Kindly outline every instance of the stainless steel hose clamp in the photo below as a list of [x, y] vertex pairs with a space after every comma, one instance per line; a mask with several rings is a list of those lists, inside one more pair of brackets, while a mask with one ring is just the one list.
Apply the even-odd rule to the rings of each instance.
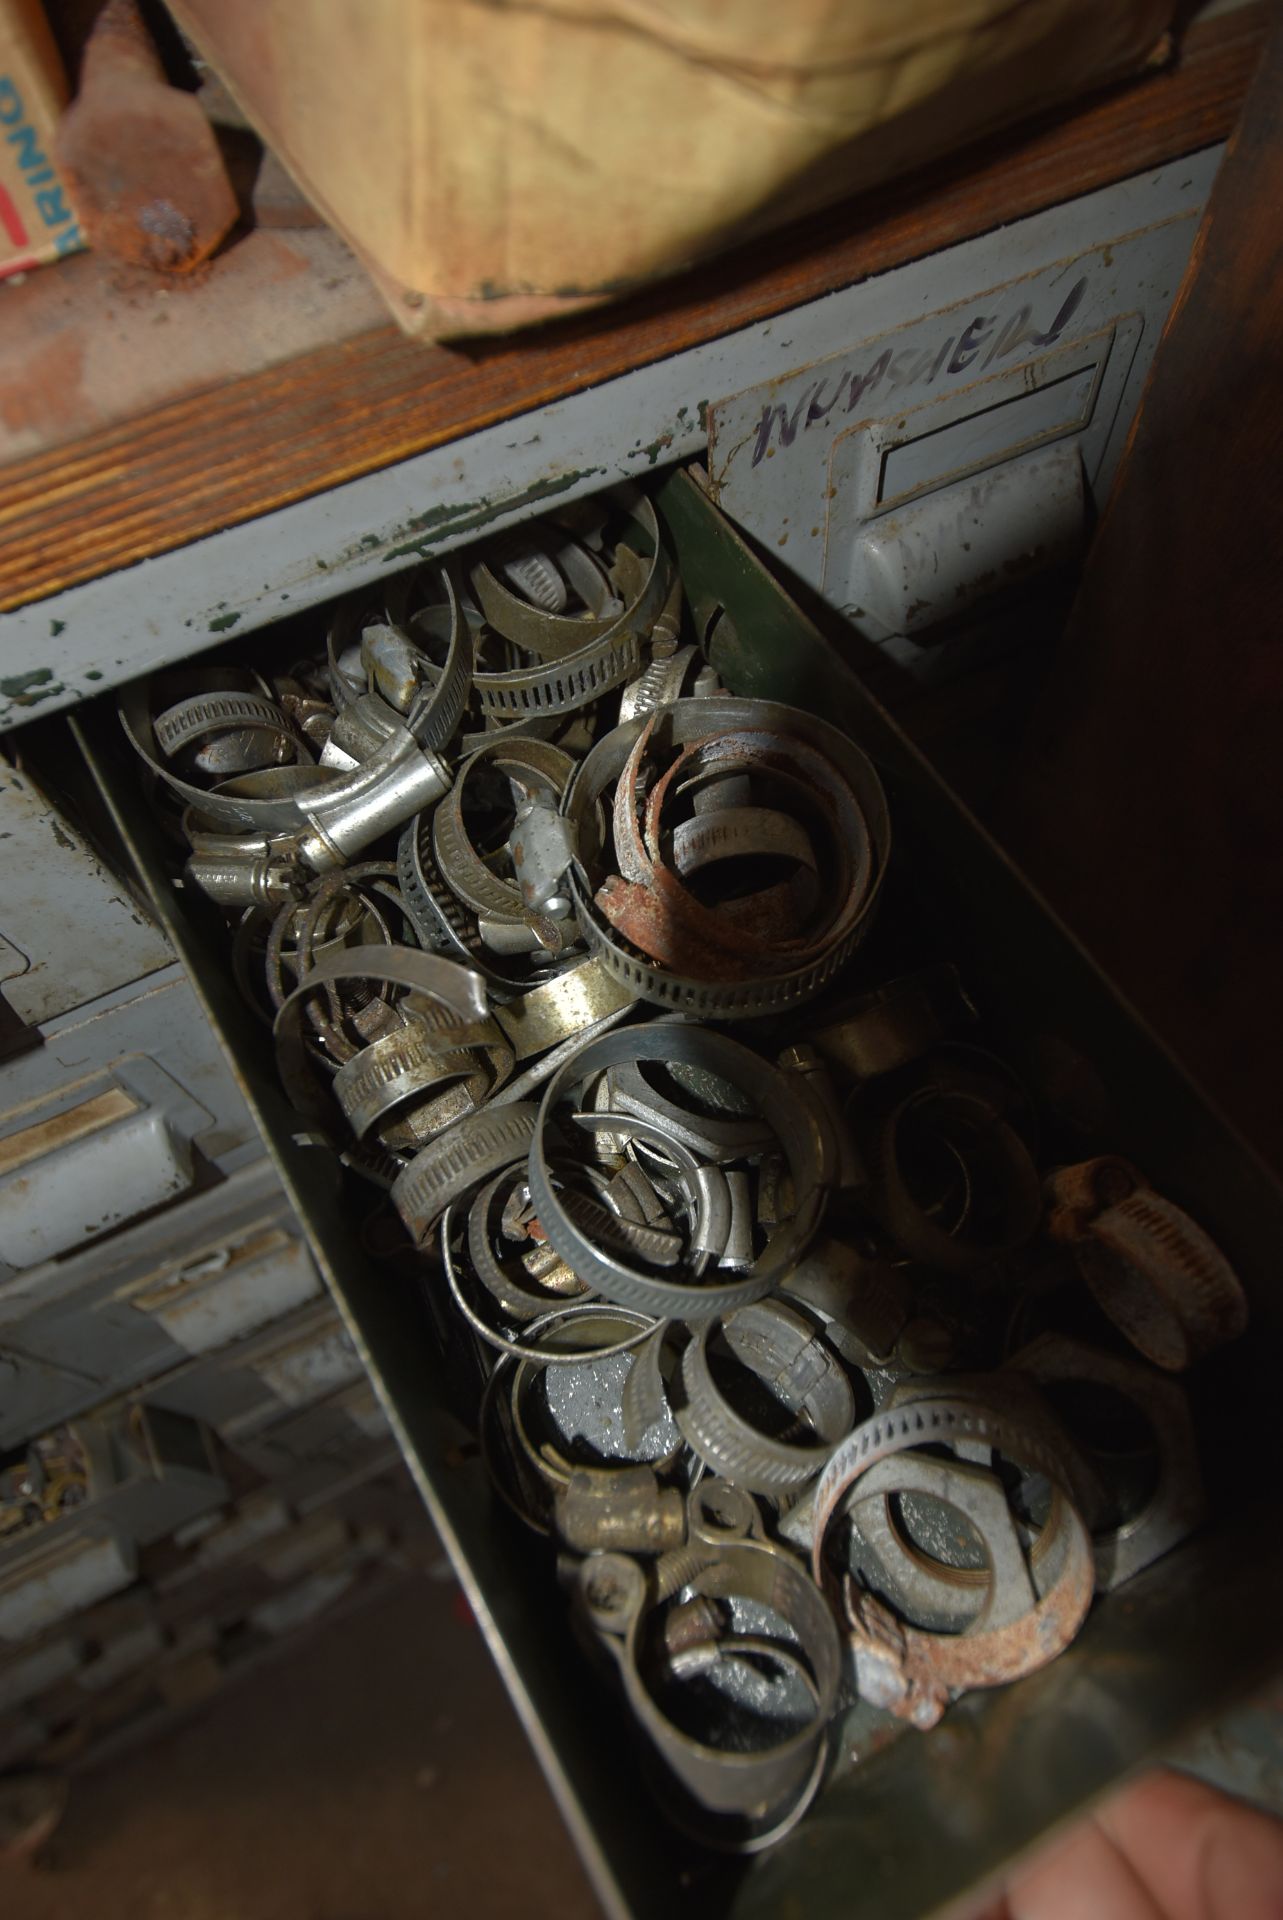
[[408, 948], [372, 946], [343, 949], [316, 962], [280, 1006], [273, 1025], [278, 1073], [289, 1099], [299, 1113], [316, 1123], [323, 1137], [329, 1133], [334, 1110], [328, 1096], [323, 1097], [310, 1066], [302, 1022], [305, 1004], [317, 991], [347, 980], [371, 981], [405, 989], [405, 1008], [439, 1031], [451, 1032], [476, 1026], [487, 1018], [485, 987], [479, 976], [452, 962]]
[[575, 767], [572, 758], [548, 742], [521, 739], [509, 741], [502, 736], [473, 752], [461, 763], [452, 789], [434, 809], [431, 818], [433, 856], [437, 870], [454, 895], [476, 915], [530, 929], [537, 943], [556, 951], [576, 936], [573, 922], [564, 930], [549, 913], [529, 907], [517, 878], [505, 879], [475, 850], [467, 828], [465, 810], [469, 781], [478, 769], [487, 769], [537, 787], [559, 803]]
[[143, 682], [126, 689], [118, 705], [122, 725], [132, 745], [154, 773], [211, 827], [224, 832], [298, 836], [302, 859], [317, 871], [328, 871], [441, 796], [450, 786], [450, 773], [434, 750], [450, 739], [462, 711], [472, 671], [471, 642], [451, 585], [452, 633], [446, 669], [403, 724], [400, 717], [372, 757], [347, 775], [335, 770], [329, 782], [267, 797], [244, 797], [223, 791], [212, 792], [179, 779], [164, 764]]
[[422, 1016], [411, 1014], [392, 1032], [385, 1034], [343, 1064], [334, 1077], [333, 1091], [357, 1140], [381, 1126], [410, 1100], [417, 1101], [449, 1082], [478, 1080], [472, 1091], [474, 1105], [479, 1105], [505, 1080], [513, 1064], [513, 1055], [492, 1019], [443, 1030]]
[[[803, 1254], [820, 1222], [825, 1199], [825, 1142], [813, 1109], [782, 1073], [735, 1041], [700, 1028], [662, 1024], [608, 1033], [579, 1051], [554, 1075], [545, 1089], [529, 1160], [530, 1191], [544, 1231], [564, 1261], [607, 1298], [639, 1308], [657, 1319], [704, 1320], [763, 1297]], [[566, 1211], [555, 1188], [547, 1138], [554, 1112], [573, 1087], [612, 1066], [639, 1060], [672, 1060], [676, 1057], [697, 1061], [738, 1088], [769, 1118], [792, 1174], [796, 1209], [791, 1220], [777, 1230], [747, 1273], [733, 1281], [707, 1285], [665, 1279], [638, 1269], [593, 1246]]]
[[633, 1004], [634, 996], [592, 957], [579, 961], [495, 1009], [495, 1018], [511, 1043], [518, 1064], [547, 1051], [603, 1019]]
[[413, 1240], [420, 1246], [427, 1244], [440, 1217], [448, 1206], [529, 1152], [539, 1111], [531, 1102], [516, 1102], [503, 1106], [487, 1107], [462, 1119], [415, 1155], [393, 1186], [392, 1199]]
[[[640, 667], [643, 642], [660, 615], [672, 584], [672, 568], [664, 550], [653, 505], [646, 497], [630, 487], [619, 489], [651, 552], [639, 591], [623, 612], [584, 643], [582, 623], [540, 613], [509, 593], [484, 567], [474, 570], [474, 584], [491, 624], [531, 652], [542, 653], [548, 662], [513, 670], [477, 672], [473, 683], [482, 711], [500, 720], [573, 711], [632, 679]], [[573, 649], [560, 652], [559, 643], [574, 639]]]
[[[582, 1563], [578, 1575], [579, 1598], [589, 1623], [613, 1651], [629, 1705], [661, 1760], [697, 1806], [716, 1816], [753, 1823], [771, 1822], [810, 1797], [822, 1759], [827, 1725], [835, 1704], [841, 1672], [837, 1630], [822, 1596], [790, 1554], [763, 1541], [723, 1538], [722, 1544], [688, 1556], [679, 1548], [692, 1597], [713, 1601], [716, 1615], [745, 1601], [781, 1621], [793, 1638], [749, 1638], [726, 1632], [695, 1641], [667, 1655], [667, 1675], [656, 1674], [649, 1646], [654, 1609], [645, 1571], [636, 1560], [619, 1553], [593, 1554]], [[723, 1661], [783, 1666], [801, 1684], [808, 1707], [803, 1721], [781, 1721], [777, 1739], [748, 1752], [736, 1743], [712, 1744], [713, 1735], [697, 1739], [674, 1720], [657, 1699], [655, 1680], [664, 1677], [670, 1686], [705, 1675]]]
[[681, 1358], [681, 1378], [685, 1399], [674, 1408], [677, 1423], [688, 1443], [710, 1470], [733, 1484], [765, 1495], [800, 1488], [822, 1471], [835, 1446], [852, 1428], [856, 1412], [853, 1388], [836, 1357], [803, 1314], [777, 1300], [761, 1300], [721, 1317], [715, 1327], [732, 1356], [762, 1382], [768, 1393], [807, 1427], [812, 1441], [771, 1437], [738, 1412], [717, 1385], [709, 1365], [708, 1344], [715, 1329], [706, 1323], [693, 1330]]

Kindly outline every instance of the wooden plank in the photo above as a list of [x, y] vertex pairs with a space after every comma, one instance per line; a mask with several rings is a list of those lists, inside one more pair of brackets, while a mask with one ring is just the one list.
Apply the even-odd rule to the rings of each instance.
[[1089, 556], [1068, 631], [1025, 750], [1008, 819], [1010, 841], [1030, 872], [1133, 1000], [1264, 1155], [1283, 1168], [1283, 1022], [1278, 1009], [1283, 960], [1283, 652], [1279, 639], [1279, 562], [1283, 552], [1283, 223], [1283, 10], [1276, 9], [1264, 58], [1209, 203], [1188, 275], [1168, 323], [1107, 511]]
[[[950, 163], [819, 216], [786, 235], [744, 250], [618, 306], [526, 336], [425, 349], [388, 325], [173, 402], [0, 470], [0, 608], [17, 606], [289, 503], [962, 240], [1216, 142], [1230, 132], [1258, 53], [1262, 8], [1253, 5], [1192, 31], [1179, 66], [1109, 92], [1078, 109], [987, 143]], [[138, 350], [156, 352], [154, 336]]]

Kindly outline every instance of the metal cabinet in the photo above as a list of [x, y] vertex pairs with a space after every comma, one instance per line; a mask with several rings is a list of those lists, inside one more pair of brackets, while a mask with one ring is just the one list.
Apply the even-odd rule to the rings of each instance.
[[[588, 1690], [559, 1600], [491, 1492], [454, 1410], [456, 1378], [417, 1300], [372, 1265], [321, 1155], [301, 1148], [260, 1040], [170, 883], [134, 767], [118, 758], [114, 716], [97, 711], [79, 729], [154, 907], [191, 977], [141, 964], [132, 984], [93, 976], [44, 996], [37, 939], [0, 925], [28, 980], [44, 1045], [0, 1068], [0, 1377], [15, 1383], [9, 1434], [31, 1433], [38, 1406], [70, 1413], [152, 1375], [156, 1408], [206, 1422], [266, 1484], [247, 1499], [189, 1516], [170, 1535], [171, 1560], [121, 1621], [121, 1670], [182, 1630], [154, 1597], [177, 1595], [288, 1536], [292, 1520], [381, 1470], [392, 1450], [384, 1407], [610, 1914], [913, 1914], [937, 1908], [1263, 1672], [1270, 1658], [1270, 1586], [1243, 1503], [1227, 1496], [1219, 1526], [1106, 1609], [1070, 1655], [1002, 1700], [968, 1702], [937, 1737], [901, 1742], [878, 1769], [840, 1774], [805, 1831], [755, 1870], [698, 1854], [644, 1816], [646, 1785], [616, 1719]], [[857, 634], [917, 671], [937, 657], [920, 580], [944, 512], [985, 517], [990, 544], [949, 583], [951, 603], [970, 604], [1018, 546], [1070, 553], [1106, 490], [1220, 157], [1210, 147], [685, 349], [681, 351], [192, 544], [58, 594], [10, 617], [16, 658], [41, 676], [52, 618], [66, 659], [40, 703], [42, 717], [209, 644], [386, 578], [393, 569], [666, 462], [705, 455], [721, 506], [796, 579], [848, 615]], [[1223, 1391], [1235, 1443], [1247, 1444], [1279, 1330], [1269, 1282], [1283, 1220], [1279, 1196], [1030, 895], [725, 522], [683, 482], [664, 492], [670, 532], [711, 608], [726, 609], [716, 666], [732, 689], [788, 699], [841, 718], [894, 777], [897, 807], [979, 968], [1025, 1032], [1044, 1017], [1043, 986], [1053, 983], [1058, 1037], [1111, 1080], [1133, 1149], [1211, 1224], [1255, 1289], [1262, 1338]], [[33, 1753], [56, 1689], [94, 1687], [81, 1656], [55, 1636], [0, 1664]], [[322, 1308], [240, 1102], [245, 1096], [344, 1328]], [[1239, 1626], [1207, 1651], [1191, 1631], [1195, 1597]], [[22, 691], [0, 704], [5, 725], [30, 719]], [[109, 1577], [105, 1563], [77, 1589], [83, 1606]], [[119, 1140], [130, 1172], [104, 1190]], [[68, 1213], [55, 1194], [104, 1195]], [[980, 488], [997, 488], [1012, 509], [987, 510]], [[236, 1072], [210, 1062], [212, 1029]], [[269, 1297], [284, 1320], [251, 1324]], [[1059, 1745], [1071, 1724], [1091, 1737]]]
[[243, 1100], [201, 1021], [182, 971], [172, 966], [37, 1027], [39, 1044], [0, 1064], [0, 1276], [30, 1273], [258, 1158], [261, 1149]]
[[[307, 1533], [307, 1504], [336, 1500], [394, 1464], [395, 1447], [232, 1072], [160, 927], [34, 779], [0, 763], [0, 837], [6, 878], [0, 920], [0, 1678], [0, 1765], [56, 1751], [68, 1732], [102, 1742], [134, 1716], [141, 1673], [153, 1708], [165, 1705], [193, 1652], [191, 1606], [161, 1608], [156, 1568], [197, 1564], [211, 1580], [208, 1545], [236, 1515], [233, 1486], [272, 1485], [288, 1532]], [[376, 1553], [358, 1534], [359, 1500], [344, 1531], [312, 1564], [300, 1545], [293, 1577], [219, 1585], [200, 1629], [212, 1647], [222, 1631], [266, 1648], [341, 1596]], [[236, 1664], [206, 1653], [206, 1678]]]
[[287, 1484], [249, 1494], [177, 1532], [164, 1565], [129, 1590], [94, 1602], [64, 1619], [47, 1619], [33, 1639], [0, 1649], [0, 1768], [17, 1767], [66, 1742], [68, 1728], [90, 1753], [146, 1736], [278, 1650], [288, 1636], [336, 1607], [382, 1590], [405, 1569], [424, 1567], [435, 1550], [404, 1477], [386, 1474], [387, 1446], [380, 1456], [371, 1453], [366, 1474], [326, 1493], [321, 1505], [309, 1505], [306, 1489]]

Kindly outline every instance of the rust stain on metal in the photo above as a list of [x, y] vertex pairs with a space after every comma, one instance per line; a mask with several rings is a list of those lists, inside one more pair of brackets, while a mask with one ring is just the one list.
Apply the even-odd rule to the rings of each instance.
[[1054, 1170], [1046, 1181], [1044, 1190], [1048, 1208], [1047, 1229], [1053, 1237], [1065, 1243], [1079, 1241], [1090, 1229], [1092, 1223], [1101, 1212], [1121, 1201], [1138, 1188], [1147, 1184], [1144, 1177], [1132, 1163], [1117, 1155], [1103, 1155]]
[[[595, 895], [596, 905], [615, 930], [656, 963], [692, 978], [733, 982], [793, 967], [831, 935], [832, 926], [853, 912], [868, 882], [843, 831], [841, 781], [834, 768], [811, 748], [760, 729], [711, 733], [684, 745], [658, 777], [647, 764], [654, 718], [643, 729], [617, 782], [612, 811], [614, 846], [620, 871], [607, 877]], [[806, 793], [806, 811], [825, 825], [837, 863], [832, 891], [816, 920], [817, 901], [808, 895], [810, 861], [800, 863], [795, 878], [769, 884], [711, 907], [698, 900], [669, 862], [670, 833], [664, 810], [684, 786], [721, 773], [772, 776]]]
[[0, 1143], [0, 1173], [7, 1173], [87, 1136], [100, 1128], [137, 1110], [140, 1103], [122, 1088], [113, 1087], [63, 1112], [7, 1136]]
[[1248, 1315], [1246, 1297], [1234, 1270], [1207, 1234], [1181, 1209], [1151, 1188], [1135, 1167], [1119, 1156], [1101, 1156], [1054, 1172], [1047, 1184], [1048, 1228], [1053, 1237], [1074, 1247], [1085, 1281], [1102, 1310], [1137, 1351], [1167, 1371], [1178, 1371], [1244, 1332]]
[[1095, 1567], [1086, 1533], [1076, 1515], [1069, 1520], [1076, 1536], [1066, 1543], [1066, 1557], [1059, 1577], [1038, 1603], [1004, 1627], [956, 1635], [936, 1634], [900, 1622], [888, 1606], [860, 1588], [850, 1575], [844, 1576], [843, 1597], [850, 1638], [858, 1654], [876, 1662], [886, 1676], [886, 1690], [877, 1703], [922, 1729], [936, 1724], [954, 1692], [1007, 1685], [1049, 1663], [1071, 1643], [1086, 1617], [1094, 1593]]
[[1107, 1261], [1091, 1260], [1085, 1267], [1085, 1278], [1098, 1304], [1137, 1350], [1168, 1371], [1180, 1371], [1216, 1348], [1238, 1337], [1247, 1328], [1247, 1298], [1232, 1267], [1204, 1231], [1178, 1207], [1153, 1190], [1141, 1189], [1101, 1214], [1091, 1225], [1091, 1243], [1106, 1251]]

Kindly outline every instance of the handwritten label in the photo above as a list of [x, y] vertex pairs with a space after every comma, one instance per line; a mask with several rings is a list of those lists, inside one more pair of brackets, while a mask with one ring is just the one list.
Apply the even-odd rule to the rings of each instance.
[[754, 442], [751, 464], [755, 468], [775, 445], [787, 449], [812, 426], [834, 415], [851, 414], [864, 403], [879, 397], [891, 401], [898, 390], [922, 382], [928, 385], [970, 371], [979, 374], [1023, 348], [1047, 348], [1060, 337], [1083, 302], [1089, 282], [1086, 274], [1075, 282], [1046, 327], [1035, 326], [1033, 303], [1025, 303], [1007, 316], [978, 314], [961, 328], [924, 346], [882, 349], [868, 364], [857, 363], [811, 382], [791, 406], [775, 401], [764, 406]]

